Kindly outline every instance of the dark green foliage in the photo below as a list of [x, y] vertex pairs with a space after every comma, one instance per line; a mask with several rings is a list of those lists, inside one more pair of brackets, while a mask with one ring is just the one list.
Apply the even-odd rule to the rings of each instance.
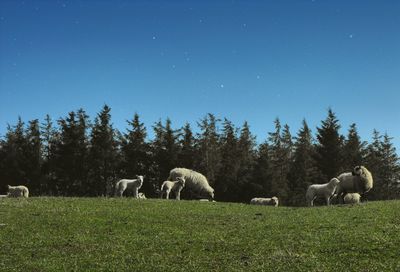
[[[56, 127], [48, 115], [40, 127], [37, 119], [24, 123], [20, 117], [15, 126], [9, 126], [6, 135], [0, 139], [0, 194], [6, 194], [6, 185], [27, 185], [32, 195], [97, 196], [113, 195], [115, 183], [122, 178], [134, 179], [136, 175], [145, 175], [142, 191], [148, 197], [157, 197], [161, 183], [168, 178], [170, 170], [176, 167], [183, 167], [193, 169], [205, 175], [215, 191], [216, 200], [239, 202], [247, 202], [254, 197], [265, 197], [278, 196], [281, 204], [293, 206], [304, 206], [304, 198], [308, 185], [316, 183], [325, 183], [344, 171], [351, 171], [355, 165], [365, 165], [372, 173], [374, 180], [374, 188], [364, 196], [364, 199], [374, 200], [400, 198], [400, 167], [399, 158], [388, 135], [381, 135], [375, 130], [373, 134], [373, 140], [369, 145], [360, 139], [355, 123], [351, 125], [346, 138], [339, 134], [340, 126], [335, 114], [329, 109], [327, 117], [318, 129], [315, 144], [312, 133], [305, 120], [294, 139], [287, 125], [282, 126], [279, 119], [275, 119], [275, 129], [264, 143], [257, 145], [247, 122], [238, 128], [226, 118], [221, 122], [214, 114], [208, 114], [198, 122], [199, 133], [194, 134], [188, 122], [179, 130], [173, 130], [170, 119], [153, 124], [154, 138], [149, 141], [145, 125], [140, 121], [138, 113], [128, 123], [128, 128], [125, 133], [121, 133], [113, 128], [109, 106], [105, 105], [94, 119], [93, 125], [83, 109], [71, 112], [64, 118], [60, 118]], [[187, 199], [197, 197], [187, 190], [183, 190], [182, 197]]]
[[305, 120], [303, 120], [303, 126], [298, 132], [294, 146], [294, 151], [293, 162], [291, 165], [288, 178], [289, 196], [287, 203], [288, 205], [299, 206], [303, 206], [305, 203], [305, 196], [308, 186], [312, 184], [318, 183], [318, 171], [315, 160], [315, 147], [313, 144], [312, 133]]
[[342, 151], [344, 138], [339, 133], [340, 126], [335, 114], [331, 109], [329, 109], [327, 118], [323, 121], [321, 127], [317, 127], [318, 135], [317, 133], [316, 158], [317, 166], [321, 173], [321, 178], [320, 183], [324, 183], [328, 182], [331, 178], [335, 177], [343, 171], [343, 160]]
[[103, 195], [103, 196], [112, 194], [113, 189], [113, 185], [116, 181], [117, 173], [116, 174], [118, 156], [117, 149], [117, 144], [115, 140], [115, 132], [112, 126], [111, 121], [110, 109], [106, 104], [95, 119], [91, 134], [89, 153], [89, 179], [86, 185], [86, 195], [99, 196]]
[[292, 141], [289, 128], [286, 124], [282, 132], [281, 127], [280, 120], [277, 118], [274, 123], [275, 123], [275, 131], [269, 133], [269, 155], [270, 159], [269, 168], [271, 173], [270, 186], [269, 184], [270, 189], [269, 193], [271, 197], [276, 196], [280, 199], [280, 203], [286, 203], [288, 200], [288, 178], [289, 168], [291, 163], [292, 157]]

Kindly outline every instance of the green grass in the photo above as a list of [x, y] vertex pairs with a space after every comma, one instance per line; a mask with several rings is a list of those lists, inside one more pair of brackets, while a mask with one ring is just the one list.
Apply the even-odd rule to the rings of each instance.
[[356, 206], [343, 206], [308, 208], [267, 207], [228, 203], [215, 203], [188, 201], [144, 200], [101, 198], [30, 198], [26, 199], [0, 199], [0, 271], [400, 271], [400, 201], [374, 202]]

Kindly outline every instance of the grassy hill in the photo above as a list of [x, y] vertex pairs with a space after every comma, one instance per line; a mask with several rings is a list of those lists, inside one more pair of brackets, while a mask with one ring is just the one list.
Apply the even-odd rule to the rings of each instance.
[[187, 201], [144, 200], [101, 198], [31, 198], [27, 199], [0, 199], [0, 271], [280, 271], [400, 271], [400, 201], [374, 202], [356, 206], [338, 206], [311, 208], [264, 207], [241, 204]]

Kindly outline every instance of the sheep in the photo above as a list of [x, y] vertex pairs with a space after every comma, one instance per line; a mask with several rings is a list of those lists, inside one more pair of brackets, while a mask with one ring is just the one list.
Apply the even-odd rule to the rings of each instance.
[[177, 176], [176, 181], [168, 181], [168, 180], [163, 182], [160, 191], [160, 198], [166, 197], [164, 198], [169, 199], [169, 196], [171, 192], [174, 192], [176, 200], [180, 200], [180, 194], [185, 185], [185, 179], [182, 177], [178, 177]]
[[344, 196], [344, 203], [347, 204], [358, 204], [360, 203], [361, 195], [357, 193], [349, 193]]
[[139, 198], [138, 194], [138, 190], [140, 189], [143, 184], [143, 181], [144, 177], [140, 175], [138, 175], [137, 174], [136, 179], [122, 179], [117, 182], [115, 188], [115, 196], [116, 196], [122, 197], [124, 190], [132, 188], [134, 191], [134, 198]]
[[328, 183], [322, 184], [314, 184], [309, 186], [306, 193], [306, 197], [307, 203], [309, 206], [313, 206], [314, 204], [313, 205], [314, 200], [317, 196], [324, 197], [326, 200], [327, 205], [330, 205], [330, 199], [334, 194], [336, 188], [340, 181], [336, 178], [332, 178]]
[[196, 172], [196, 171], [185, 168], [173, 168], [170, 172], [168, 179], [169, 181], [173, 181], [177, 179], [177, 177], [183, 177], [185, 180], [185, 188], [192, 191], [200, 196], [200, 198], [205, 198], [214, 199], [214, 190], [209, 184], [206, 177], [200, 173]]
[[18, 186], [12, 186], [8, 185], [8, 192], [7, 196], [12, 197], [23, 197], [28, 198], [29, 196], [29, 191], [27, 187], [22, 185]]
[[336, 194], [338, 195], [339, 203], [343, 203], [344, 194], [345, 195], [348, 193], [358, 193], [361, 195], [366, 193], [373, 188], [373, 178], [371, 174], [368, 169], [363, 166], [356, 166], [352, 172], [347, 172], [343, 173], [337, 177], [340, 181], [336, 189]]
[[252, 198], [250, 202], [250, 204], [255, 205], [260, 205], [273, 206], [277, 207], [279, 205], [279, 201], [277, 197], [273, 196], [275, 197], [269, 198]]

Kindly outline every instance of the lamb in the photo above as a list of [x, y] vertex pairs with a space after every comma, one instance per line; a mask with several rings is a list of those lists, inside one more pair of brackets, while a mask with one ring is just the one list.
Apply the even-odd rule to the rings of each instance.
[[185, 180], [185, 188], [192, 191], [198, 195], [202, 198], [214, 199], [214, 190], [209, 184], [206, 177], [200, 173], [190, 169], [184, 168], [173, 168], [170, 172], [168, 179], [169, 181], [173, 181], [177, 179], [177, 177], [183, 177]]
[[314, 184], [309, 186], [306, 193], [306, 197], [307, 203], [310, 206], [314, 206], [313, 201], [314, 201], [316, 197], [321, 196], [319, 197], [324, 197], [326, 200], [327, 205], [330, 205], [330, 198], [334, 195], [336, 188], [340, 181], [336, 178], [332, 178], [328, 183], [322, 184]]
[[349, 193], [344, 196], [344, 203], [347, 204], [358, 204], [360, 203], [361, 195], [357, 193]]
[[138, 192], [138, 198], [141, 199], [147, 199], [144, 193], [140, 192], [139, 194]]
[[144, 177], [140, 175], [138, 175], [137, 174], [136, 179], [123, 179], [119, 180], [116, 184], [115, 191], [115, 196], [117, 196], [122, 197], [123, 193], [126, 189], [131, 189], [131, 187], [134, 191], [134, 198], [139, 198], [138, 194], [138, 190], [140, 189], [143, 184], [143, 181]]
[[28, 198], [29, 196], [29, 191], [27, 187], [22, 185], [18, 186], [12, 186], [8, 185], [8, 192], [7, 196], [12, 197], [23, 197]]
[[185, 185], [185, 179], [182, 177], [178, 177], [177, 176], [176, 181], [164, 181], [161, 187], [160, 192], [161, 190], [160, 196], [161, 198], [166, 197], [164, 198], [169, 199], [169, 196], [172, 191], [175, 195], [176, 200], [180, 200], [180, 194]]
[[279, 201], [277, 197], [273, 196], [275, 197], [269, 198], [252, 198], [250, 202], [250, 204], [255, 205], [260, 205], [273, 206], [277, 207], [279, 205]]

